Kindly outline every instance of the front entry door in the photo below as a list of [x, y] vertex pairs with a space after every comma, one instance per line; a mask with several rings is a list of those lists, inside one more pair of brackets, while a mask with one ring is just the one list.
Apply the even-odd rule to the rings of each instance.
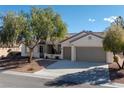
[[43, 50], [43, 46], [40, 46], [39, 49], [40, 54], [40, 58], [44, 58]]

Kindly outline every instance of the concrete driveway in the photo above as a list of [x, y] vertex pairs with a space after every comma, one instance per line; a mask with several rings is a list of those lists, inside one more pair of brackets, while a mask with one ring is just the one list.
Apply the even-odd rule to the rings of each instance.
[[56, 79], [62, 81], [60, 80], [70, 82], [74, 81], [72, 82], [76, 83], [91, 83], [89, 84], [103, 83], [103, 82], [105, 83], [109, 81], [109, 76], [108, 65], [106, 63], [90, 62], [91, 63], [87, 62], [75, 62], [63, 60], [61, 60], [49, 66], [45, 69], [37, 72], [35, 72], [35, 74], [48, 77], [55, 80], [56, 82]]

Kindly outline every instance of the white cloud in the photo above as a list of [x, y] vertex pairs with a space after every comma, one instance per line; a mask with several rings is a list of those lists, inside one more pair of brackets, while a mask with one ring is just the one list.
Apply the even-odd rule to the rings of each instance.
[[89, 18], [88, 21], [93, 23], [94, 22], [97, 20]]
[[107, 21], [111, 23], [115, 21], [114, 20], [118, 17], [116, 16], [111, 16], [107, 18], [104, 18], [104, 21]]

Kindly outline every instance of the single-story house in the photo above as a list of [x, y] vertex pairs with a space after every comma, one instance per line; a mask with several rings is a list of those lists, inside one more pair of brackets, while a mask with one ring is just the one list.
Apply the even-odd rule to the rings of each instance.
[[[69, 60], [73, 61], [77, 61], [94, 62], [104, 62], [111, 63], [113, 60], [113, 54], [110, 52], [108, 52], [104, 51], [102, 41], [103, 43], [103, 39], [105, 35], [105, 32], [95, 32], [87, 31], [83, 31], [70, 37], [64, 40], [59, 43], [57, 48], [61, 51], [60, 52], [56, 54], [54, 53], [53, 55], [51, 44], [47, 44], [47, 48], [44, 47], [44, 44], [40, 44], [36, 47], [35, 48], [33, 54], [34, 57], [43, 57], [54, 58], [58, 57], [57, 58]], [[23, 44], [22, 46], [22, 51], [21, 55], [23, 56], [27, 56], [28, 54], [28, 50]], [[47, 52], [45, 54], [44, 51], [46, 48]]]

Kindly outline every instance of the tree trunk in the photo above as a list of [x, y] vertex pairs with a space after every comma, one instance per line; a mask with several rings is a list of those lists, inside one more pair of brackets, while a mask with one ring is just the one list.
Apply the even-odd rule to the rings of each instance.
[[28, 62], [31, 63], [32, 62], [33, 50], [32, 48], [29, 48], [29, 58]]
[[124, 62], [123, 60], [122, 69], [124, 69]]
[[[118, 60], [114, 62], [118, 63], [117, 64], [119, 68], [119, 69], [123, 69], [122, 68], [118, 62]], [[115, 59], [116, 56], [115, 53], [113, 53]]]
[[[122, 69], [124, 69], [124, 61], [123, 59]], [[124, 50], [123, 52], [123, 58], [124, 56]]]

